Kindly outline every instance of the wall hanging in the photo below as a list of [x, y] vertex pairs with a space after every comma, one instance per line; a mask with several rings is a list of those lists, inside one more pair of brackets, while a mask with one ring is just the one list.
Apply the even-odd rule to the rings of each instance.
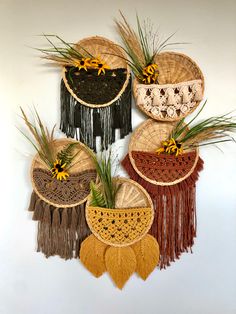
[[226, 141], [231, 141], [230, 133], [235, 131], [236, 125], [232, 118], [227, 115], [223, 115], [218, 117], [212, 117], [193, 125], [192, 124], [198, 114], [188, 124], [184, 124], [184, 118], [177, 123], [158, 122], [154, 120], [148, 120], [141, 124], [132, 135], [129, 147], [129, 152], [122, 163], [131, 178], [139, 183], [148, 191], [152, 198], [154, 204], [155, 214], [154, 222], [151, 230], [151, 234], [156, 237], [160, 246], [160, 269], [170, 265], [170, 262], [179, 257], [182, 252], [187, 251], [192, 247], [196, 233], [196, 200], [195, 196], [196, 192], [195, 187], [199, 172], [203, 167], [203, 162], [198, 154], [198, 146], [214, 144]]
[[33, 220], [38, 221], [37, 247], [37, 251], [44, 253], [46, 257], [57, 255], [66, 259], [74, 257], [78, 257], [81, 242], [86, 238], [90, 231], [87, 225], [85, 217], [85, 202], [90, 192], [90, 180], [96, 180], [96, 172], [93, 160], [89, 149], [83, 144], [71, 139], [54, 139], [53, 132], [49, 134], [48, 130], [44, 127], [38, 115], [36, 124], [30, 122], [22, 109], [23, 119], [33, 135], [33, 141], [29, 139], [38, 152], [32, 161], [31, 172], [31, 178], [33, 189], [29, 207], [29, 211], [33, 211]]
[[123, 178], [112, 178], [111, 173], [111, 161], [110, 157], [102, 159], [101, 163], [95, 161], [100, 180], [99, 186], [92, 183], [91, 188], [91, 194], [88, 200], [86, 208], [86, 216], [87, 222], [92, 234], [82, 242], [80, 253], [80, 260], [84, 265], [94, 276], [99, 277], [107, 270], [117, 287], [121, 289], [132, 274], [136, 272], [144, 281], [158, 264], [159, 258], [159, 247], [157, 241], [151, 235], [147, 234], [152, 224], [154, 215], [152, 202], [150, 197], [144, 189], [138, 184], [131, 180]]
[[[98, 36], [86, 38], [73, 45], [66, 42], [57, 36], [52, 36], [44, 35], [52, 47], [51, 49], [38, 49], [46, 54], [45, 58], [54, 61], [63, 68], [62, 72], [61, 91], [61, 122], [60, 129], [69, 137], [75, 137], [87, 145], [95, 151], [99, 146], [99, 149], [107, 149], [109, 144], [112, 144], [118, 137], [116, 130], [120, 131], [120, 138], [123, 138], [132, 131], [131, 120], [131, 76], [124, 52], [120, 47], [108, 39]], [[58, 39], [61, 45], [56, 46], [53, 42], [54, 38]], [[98, 136], [100, 139], [100, 145], [95, 141], [99, 141]]]
[[139, 109], [147, 115], [156, 120], [165, 121], [177, 121], [189, 114], [199, 105], [203, 97], [204, 85], [204, 78], [201, 71], [195, 62], [190, 58], [183, 54], [171, 52], [160, 52], [170, 46], [179, 44], [181, 43], [169, 43], [169, 41], [174, 34], [161, 42], [158, 33], [153, 30], [153, 25], [146, 20], [142, 25], [137, 16], [137, 32], [131, 27], [123, 15], [121, 13], [121, 21], [116, 21], [117, 30], [124, 44], [124, 49], [129, 57], [127, 61], [131, 68], [135, 77], [133, 85], [133, 89], [135, 101]]

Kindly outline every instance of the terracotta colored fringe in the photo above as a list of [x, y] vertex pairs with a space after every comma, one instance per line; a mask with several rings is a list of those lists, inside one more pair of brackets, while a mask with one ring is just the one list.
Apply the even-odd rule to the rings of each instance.
[[131, 100], [132, 96], [131, 91], [131, 76], [129, 82], [125, 90], [117, 101], [116, 101], [110, 106], [98, 108], [92, 108], [79, 103], [70, 93], [67, 89], [62, 79], [61, 82], [61, 118], [60, 129], [69, 137], [78, 139], [96, 152], [96, 137], [101, 137], [101, 149], [107, 149], [109, 145], [115, 142], [116, 138], [115, 130], [120, 129], [120, 138], [123, 138], [131, 132], [132, 132], [131, 115]]
[[80, 246], [83, 240], [91, 233], [87, 225], [85, 217], [85, 204], [79, 205], [75, 207], [65, 208], [57, 208], [45, 202], [38, 197], [35, 192], [32, 192], [29, 208], [30, 211], [33, 211], [33, 220], [38, 221], [38, 231], [37, 240], [38, 246], [37, 251], [44, 253], [46, 257], [58, 255], [62, 258], [67, 259], [75, 258], [79, 257]]
[[154, 203], [155, 215], [154, 221], [150, 232], [158, 241], [160, 248], [160, 269], [165, 268], [171, 264], [169, 263], [179, 258], [182, 252], [186, 252], [190, 250], [194, 243], [194, 239], [196, 235], [197, 220], [196, 219], [196, 190], [195, 186], [199, 176], [199, 172], [203, 169], [203, 161], [200, 157], [194, 171], [187, 179], [177, 184], [170, 186], [160, 186], [152, 184], [140, 177], [133, 168], [128, 155], [127, 155], [121, 163], [131, 178], [143, 186], [149, 193]]

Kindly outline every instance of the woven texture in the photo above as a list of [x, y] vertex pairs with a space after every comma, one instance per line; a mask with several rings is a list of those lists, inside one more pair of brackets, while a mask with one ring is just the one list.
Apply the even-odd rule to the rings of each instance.
[[123, 178], [115, 179], [116, 183], [121, 185], [118, 192], [117, 192], [115, 205], [115, 209], [100, 208], [89, 206], [90, 198], [88, 199], [86, 211], [86, 219], [89, 227], [93, 234], [100, 240], [108, 245], [121, 247], [122, 246], [127, 246], [138, 241], [148, 232], [151, 227], [154, 215], [152, 201], [147, 193], [140, 185], [133, 181]]
[[133, 151], [131, 153], [133, 158], [135, 162], [136, 168], [147, 177], [147, 178], [156, 182], [168, 183], [177, 181], [187, 176], [191, 172], [196, 159], [196, 153], [195, 151], [182, 154], [177, 157], [173, 155], [161, 154], [145, 152]]
[[93, 108], [99, 108], [108, 106], [112, 104], [118, 100], [127, 87], [129, 82], [130, 75], [130, 71], [126, 61], [125, 60], [125, 56], [123, 52], [119, 46], [113, 42], [105, 38], [97, 36], [92, 37], [86, 38], [78, 42], [76, 48], [83, 54], [84, 52], [83, 48], [90, 53], [95, 57], [100, 57], [111, 69], [124, 68], [128, 71], [127, 72], [126, 79], [121, 89], [115, 98], [108, 102], [104, 104], [98, 104], [100, 105], [85, 102], [76, 95], [73, 90], [73, 86], [67, 78], [66, 73], [66, 68], [64, 68], [62, 73], [64, 84], [65, 82], [66, 87], [71, 94], [80, 104]]
[[172, 52], [165, 52], [157, 55], [155, 59], [155, 62], [158, 66], [159, 71], [158, 84], [155, 84], [147, 86], [134, 81], [134, 96], [138, 107], [146, 114], [152, 118], [161, 121], [176, 121], [184, 117], [194, 111], [199, 104], [203, 96], [204, 90], [204, 78], [202, 72], [194, 61], [186, 55]]
[[169, 138], [175, 124], [176, 123], [160, 122], [150, 119], [141, 124], [132, 135], [129, 146], [129, 155], [130, 161], [133, 167], [138, 174], [140, 176], [145, 180], [153, 184], [160, 185], [174, 185], [186, 179], [195, 169], [198, 159], [198, 150], [191, 151], [187, 151], [183, 154], [176, 157], [172, 155], [163, 154], [159, 155], [155, 152], [161, 145], [161, 143]]
[[111, 245], [120, 246], [125, 246], [129, 245], [143, 237], [148, 231], [150, 229], [153, 218], [153, 213], [151, 208], [140, 208], [114, 209], [110, 209], [94, 207], [87, 207], [87, 221], [93, 234], [97, 236], [100, 240], [107, 244]]
[[[69, 171], [69, 178], [64, 181], [58, 181], [57, 179], [53, 179], [51, 173], [37, 154], [33, 160], [31, 168], [31, 179], [34, 190], [42, 200], [56, 207], [71, 207], [84, 203], [90, 192], [89, 185], [91, 180], [96, 180], [96, 175], [94, 163], [92, 158], [88, 151], [87, 147], [78, 141], [78, 145], [74, 149], [74, 154], [77, 154], [72, 162], [72, 166]], [[76, 141], [69, 139], [54, 140], [55, 155], [67, 145]]]

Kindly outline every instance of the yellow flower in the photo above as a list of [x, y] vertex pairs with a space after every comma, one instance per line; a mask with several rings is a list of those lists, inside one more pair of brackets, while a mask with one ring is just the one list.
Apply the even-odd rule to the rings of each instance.
[[171, 154], [175, 154], [175, 156], [179, 156], [178, 155], [183, 153], [183, 149], [182, 144], [177, 142], [174, 138], [172, 138], [170, 139], [162, 142], [162, 146], [158, 149], [156, 151], [158, 154], [163, 153]]
[[87, 68], [90, 67], [91, 63], [90, 65], [90, 60], [92, 59], [88, 58], [83, 58], [80, 60], [76, 60], [75, 62], [75, 66], [78, 67], [79, 70], [83, 69], [87, 71]]
[[65, 170], [64, 168], [66, 167], [66, 163], [65, 162], [62, 166], [62, 162], [61, 160], [57, 160], [54, 162], [53, 169], [52, 167], [51, 171], [53, 175], [53, 178], [56, 178], [58, 180], [62, 180], [62, 179], [66, 180], [69, 175]]
[[142, 69], [143, 78], [142, 81], [146, 84], [156, 83], [159, 72], [158, 74], [158, 68], [157, 64], [151, 64]]
[[102, 74], [101, 73], [105, 74], [105, 70], [108, 69], [110, 69], [110, 67], [103, 61], [99, 58], [95, 59], [92, 59], [90, 63], [93, 68], [98, 69], [98, 75]]

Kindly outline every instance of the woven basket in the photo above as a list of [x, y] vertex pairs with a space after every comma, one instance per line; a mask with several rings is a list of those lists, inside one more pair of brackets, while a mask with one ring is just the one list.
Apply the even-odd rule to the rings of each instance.
[[203, 97], [204, 87], [204, 78], [202, 72], [194, 61], [186, 55], [172, 52], [166, 52], [156, 55], [155, 62], [158, 66], [159, 71], [158, 84], [152, 84], [148, 85], [142, 84], [138, 84], [138, 80], [134, 80], [133, 87], [134, 95], [136, 103], [140, 110], [144, 112], [147, 115], [156, 120], [163, 121], [177, 121], [194, 111], [200, 103]]
[[[80, 205], [86, 200], [90, 191], [89, 185], [91, 180], [96, 180], [96, 173], [94, 163], [92, 158], [88, 151], [88, 148], [83, 144], [77, 141], [78, 145], [74, 149], [79, 151], [77, 155], [72, 162], [73, 166], [69, 171], [69, 178], [66, 180], [60, 181], [55, 178], [53, 178], [51, 173], [41, 159], [38, 154], [34, 157], [31, 168], [31, 179], [34, 190], [40, 199], [55, 207], [66, 208]], [[54, 140], [55, 146], [55, 154], [62, 149], [68, 144], [75, 141], [71, 139]]]
[[[119, 98], [123, 93], [128, 85], [130, 77], [130, 71], [126, 61], [125, 60], [125, 56], [123, 52], [119, 46], [113, 42], [105, 38], [98, 36], [89, 37], [82, 40], [77, 43], [76, 49], [83, 54], [85, 49], [87, 51], [95, 57], [99, 57], [108, 64], [111, 69], [123, 68], [127, 70], [126, 80], [125, 81], [122, 88], [116, 96], [115, 98], [108, 102], [103, 104], [96, 104], [88, 103], [78, 97], [73, 91], [73, 87], [67, 79], [66, 74], [66, 68], [63, 68], [62, 77], [63, 75], [63, 80], [67, 88], [70, 93], [79, 103], [92, 108], [99, 108], [108, 106], [112, 104], [119, 99]], [[81, 48], [83, 46], [84, 50]]]
[[172, 155], [162, 154], [158, 155], [155, 151], [161, 146], [161, 142], [168, 139], [174, 126], [174, 122], [157, 122], [151, 119], [149, 119], [141, 124], [132, 135], [129, 147], [129, 159], [134, 169], [138, 174], [141, 177], [147, 181], [156, 185], [161, 185], [163, 186], [176, 184], [184, 180], [192, 174], [197, 164], [199, 157], [198, 150], [189, 150], [177, 157]]
[[154, 216], [152, 201], [146, 190], [134, 181], [123, 178], [117, 178], [116, 182], [121, 185], [116, 197], [116, 202], [115, 209], [111, 209], [98, 207], [93, 207], [89, 205], [90, 199], [89, 197], [86, 208], [86, 219], [91, 232], [100, 240], [104, 243], [112, 246], [123, 247], [133, 244], [140, 240], [149, 230], [152, 224]]

